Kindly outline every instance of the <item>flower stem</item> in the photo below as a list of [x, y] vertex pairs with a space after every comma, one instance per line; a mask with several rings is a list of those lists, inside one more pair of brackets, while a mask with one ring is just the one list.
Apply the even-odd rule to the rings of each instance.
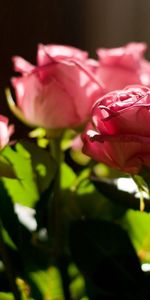
[[[52, 238], [52, 252], [54, 261], [56, 265], [59, 269], [62, 277], [63, 289], [65, 297], [65, 299], [71, 299], [70, 297], [69, 284], [69, 279], [67, 271], [67, 262], [66, 258], [64, 261], [64, 244], [66, 224], [66, 220], [64, 220], [63, 209], [62, 197], [61, 188], [61, 163], [63, 159], [62, 151], [61, 150], [60, 146], [61, 138], [54, 138], [56, 139], [51, 139], [50, 144], [50, 148], [51, 154], [57, 163], [58, 168], [54, 185], [54, 191], [53, 196], [52, 203], [50, 203], [50, 209], [49, 226], [50, 238]], [[62, 256], [63, 258], [63, 264], [62, 261]]]
[[50, 220], [49, 229], [51, 234], [52, 242], [52, 247], [53, 247], [52, 251], [55, 258], [55, 259], [61, 255], [62, 247], [62, 242], [61, 244], [62, 236], [62, 232], [63, 228], [62, 223], [62, 207], [61, 194], [60, 185], [61, 167], [62, 155], [60, 147], [60, 138], [54, 138], [56, 139], [51, 139], [50, 144], [50, 148], [51, 154], [55, 160], [57, 164], [57, 172], [54, 185], [53, 196], [52, 203], [49, 205], [51, 206], [50, 213]]
[[138, 175], [134, 175], [133, 177], [132, 175], [132, 178], [136, 185], [140, 196], [140, 211], [144, 211], [145, 207], [144, 195], [144, 191], [149, 197], [149, 190], [147, 185], [144, 179], [142, 179], [144, 178]]

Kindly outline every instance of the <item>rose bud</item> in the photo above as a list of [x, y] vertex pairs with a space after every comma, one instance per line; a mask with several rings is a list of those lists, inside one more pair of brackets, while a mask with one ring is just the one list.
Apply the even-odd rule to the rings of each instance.
[[32, 125], [37, 126], [54, 129], [65, 128], [74, 128], [86, 122], [89, 116], [93, 103], [103, 94], [103, 89], [87, 65], [86, 61], [87, 53], [78, 49], [69, 47], [52, 45], [45, 46], [40, 45], [38, 51], [38, 66], [33, 66], [20, 57], [15, 57], [13, 58], [15, 70], [21, 72], [23, 76], [12, 79], [12, 84], [15, 89], [18, 107], [25, 120]]
[[145, 43], [130, 43], [122, 47], [114, 48], [110, 49], [106, 49], [102, 48], [97, 50], [99, 61], [99, 66], [95, 69], [95, 73], [99, 79], [101, 79], [106, 87], [107, 92], [118, 89], [123, 89], [125, 86], [133, 84], [140, 84], [150, 86], [150, 63], [143, 57], [147, 47]]
[[92, 110], [92, 129], [87, 129], [83, 135], [83, 152], [97, 161], [105, 163], [109, 166], [131, 174], [137, 174], [140, 170], [142, 166], [150, 166], [150, 89], [142, 86], [131, 86], [124, 89], [108, 93], [96, 102]]
[[13, 125], [8, 126], [8, 119], [2, 115], [0, 115], [0, 150], [1, 150], [9, 143], [9, 139], [14, 130], [14, 129]]

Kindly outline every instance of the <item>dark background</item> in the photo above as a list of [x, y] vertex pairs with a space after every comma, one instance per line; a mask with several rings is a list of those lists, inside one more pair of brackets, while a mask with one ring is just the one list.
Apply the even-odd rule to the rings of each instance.
[[[5, 101], [4, 90], [6, 86], [10, 85], [9, 80], [13, 73], [11, 62], [11, 56], [17, 54], [34, 63], [36, 58], [36, 48], [38, 43], [52, 43], [72, 45], [89, 51], [91, 56], [95, 56], [95, 49], [98, 47], [114, 47], [122, 45], [130, 41], [146, 41], [150, 47], [150, 0], [25, 0], [0, 0], [0, 99], [0, 113], [7, 113], [7, 108]], [[147, 57], [150, 57], [150, 49], [147, 53]]]

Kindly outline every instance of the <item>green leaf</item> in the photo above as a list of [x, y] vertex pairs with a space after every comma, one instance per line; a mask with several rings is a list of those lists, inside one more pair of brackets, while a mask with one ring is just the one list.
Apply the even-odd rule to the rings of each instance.
[[[20, 248], [20, 247], [24, 249], [25, 251], [25, 247], [22, 244], [25, 239], [25, 243], [26, 241], [31, 239], [31, 233], [21, 224], [20, 223], [16, 214], [14, 211], [14, 206], [12, 202], [12, 200], [8, 192], [4, 186], [4, 184], [1, 180], [0, 183], [0, 193], [1, 191], [0, 198], [0, 219], [2, 222], [2, 223], [8, 234], [8, 236], [3, 230], [4, 237], [6, 240], [7, 244], [11, 244], [12, 248], [16, 248], [15, 247], [8, 238], [10, 237], [15, 244]], [[28, 248], [28, 245], [25, 246]]]
[[36, 128], [29, 133], [29, 137], [32, 138], [44, 138], [46, 136], [46, 132], [45, 128], [39, 127], [37, 128]]
[[114, 299], [118, 295], [122, 294], [127, 296], [126, 299], [131, 294], [135, 296], [139, 293], [145, 276], [141, 270], [140, 264], [135, 251], [125, 231], [118, 225], [114, 223], [105, 221], [100, 221], [86, 220], [73, 223], [70, 230], [70, 246], [73, 259], [83, 273], [95, 284], [100, 288], [101, 295], [110, 296]]
[[[108, 198], [114, 203], [117, 205], [121, 205], [125, 209], [131, 208], [136, 210], [140, 210], [140, 199], [136, 198], [135, 195], [118, 189], [116, 183], [115, 185], [115, 181], [107, 179], [103, 179], [96, 177], [92, 176], [91, 180], [99, 192], [103, 194], [104, 196]], [[145, 212], [146, 211], [150, 211], [150, 201], [147, 199], [143, 199]]]
[[84, 278], [81, 274], [79, 275], [71, 282], [70, 287], [71, 294], [73, 299], [82, 299], [82, 295], [84, 298], [85, 292], [85, 282]]
[[68, 268], [68, 272], [70, 276], [71, 280], [69, 287], [71, 295], [71, 299], [82, 299], [85, 295], [86, 291], [85, 290], [85, 280], [83, 276], [77, 268], [75, 264], [71, 263], [70, 264]]
[[118, 170], [113, 168], [111, 168], [106, 165], [102, 163], [96, 163], [94, 167], [93, 168], [94, 174], [98, 177], [102, 178], [106, 178], [110, 179], [110, 178], [114, 179], [116, 178], [125, 177], [125, 174]]
[[144, 212], [140, 212], [131, 210], [128, 210], [121, 222], [123, 226], [127, 231], [140, 258], [142, 262], [145, 262], [150, 263], [150, 229], [149, 231], [150, 225], [150, 214]]
[[15, 300], [15, 299], [12, 293], [8, 293], [0, 292], [0, 300]]
[[40, 270], [35, 272], [30, 273], [29, 275], [32, 280], [37, 287], [38, 287], [39, 291], [43, 297], [41, 298], [44, 299], [48, 299], [50, 298], [52, 300], [58, 299], [59, 300], [64, 300], [63, 292], [62, 283], [59, 271], [55, 266], [51, 266], [48, 270], [44, 271]]
[[139, 190], [143, 191], [148, 194], [148, 187], [145, 181], [142, 177], [138, 175], [135, 175], [134, 174], [133, 179]]
[[7, 148], [7, 151], [5, 152], [5, 156], [11, 163], [12, 164], [16, 174], [17, 178], [18, 179], [12, 179], [6, 178], [2, 178], [4, 185], [8, 191], [14, 203], [18, 203], [31, 207], [33, 207], [36, 202], [38, 201], [39, 195], [38, 189], [37, 187], [36, 178], [32, 168], [32, 164], [31, 157], [30, 153], [20, 144], [17, 144], [15, 150], [11, 149], [12, 148]]
[[135, 177], [139, 178], [137, 179], [141, 181], [141, 185], [146, 187], [147, 190], [147, 186], [148, 187], [150, 191], [150, 168], [148, 167], [143, 167], [139, 174], [139, 176], [136, 175]]
[[[78, 177], [75, 177], [71, 170], [67, 168], [70, 172], [66, 172], [66, 176], [67, 177], [63, 177], [64, 183], [68, 188], [70, 190], [64, 190], [63, 194], [64, 213], [71, 218], [75, 219], [83, 217], [87, 218], [100, 219], [110, 220], [122, 217], [126, 210], [123, 205], [116, 204], [112, 202], [95, 188], [95, 185], [91, 182], [89, 177], [90, 169], [86, 168], [80, 173]], [[70, 177], [70, 182], [66, 180]]]
[[3, 157], [3, 153], [5, 153], [6, 149], [5, 151], [6, 147], [2, 153], [1, 152], [0, 159], [0, 177], [16, 178], [16, 176], [12, 166], [11, 165], [8, 161], [9, 160], [7, 160]]
[[36, 176], [36, 181], [39, 189], [41, 193], [42, 192], [46, 189], [47, 189], [50, 184], [55, 176], [57, 169], [56, 163], [55, 162], [53, 158], [51, 157], [49, 152], [44, 149], [39, 148], [38, 146], [28, 141], [23, 141], [22, 144], [25, 149], [30, 153], [31, 157], [31, 161], [33, 169], [34, 172]]
[[2, 234], [4, 242], [10, 247], [15, 250], [17, 250], [17, 247], [16, 246], [10, 237], [8, 233], [5, 229], [6, 228], [2, 227]]
[[64, 135], [63, 133], [63, 138], [61, 140], [61, 150], [64, 151], [71, 147], [72, 145], [72, 141], [75, 137], [76, 136], [76, 132], [73, 130], [65, 130]]
[[14, 203], [19, 203], [30, 207], [34, 207], [35, 203], [39, 200], [40, 194], [42, 192], [47, 188], [53, 179], [55, 175], [56, 171], [56, 165], [54, 161], [46, 150], [40, 148], [32, 143], [25, 141], [21, 144], [17, 144], [14, 150], [8, 147], [4, 154], [5, 158], [11, 163], [15, 172], [17, 179], [3, 178], [3, 182], [9, 193]]
[[62, 163], [61, 166], [61, 188], [64, 189], [71, 188], [71, 187], [73, 184], [76, 178], [76, 175], [71, 168], [72, 167], [69, 167], [66, 163]]
[[79, 150], [75, 150], [71, 149], [70, 154], [72, 159], [77, 163], [82, 166], [86, 166], [89, 162], [91, 159], [90, 157], [84, 154], [80, 151]]
[[124, 214], [125, 210], [123, 206], [121, 205], [117, 205], [109, 200], [109, 198], [108, 198], [97, 190], [92, 182], [91, 182], [89, 178], [86, 178], [88, 174], [88, 169], [85, 169], [80, 175], [78, 178], [79, 183], [76, 190], [76, 201], [78, 205], [79, 206], [83, 216], [90, 218], [99, 219], [112, 220], [112, 219], [121, 217]]

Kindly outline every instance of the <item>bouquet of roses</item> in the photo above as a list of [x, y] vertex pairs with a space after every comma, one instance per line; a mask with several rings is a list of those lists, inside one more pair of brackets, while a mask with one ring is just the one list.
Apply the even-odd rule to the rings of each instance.
[[37, 65], [35, 66], [18, 56], [13, 57], [14, 70], [18, 73], [11, 80], [11, 85], [6, 90], [6, 96], [9, 107], [16, 119], [12, 125], [6, 116], [0, 115], [0, 300], [45, 300], [53, 300], [146, 299], [150, 298], [150, 267], [150, 192], [150, 63], [143, 57], [147, 46], [143, 43], [129, 43], [123, 47], [111, 49], [97, 49], [98, 60], [90, 59], [87, 52], [69, 46], [49, 45], [39, 45], [37, 52]]

